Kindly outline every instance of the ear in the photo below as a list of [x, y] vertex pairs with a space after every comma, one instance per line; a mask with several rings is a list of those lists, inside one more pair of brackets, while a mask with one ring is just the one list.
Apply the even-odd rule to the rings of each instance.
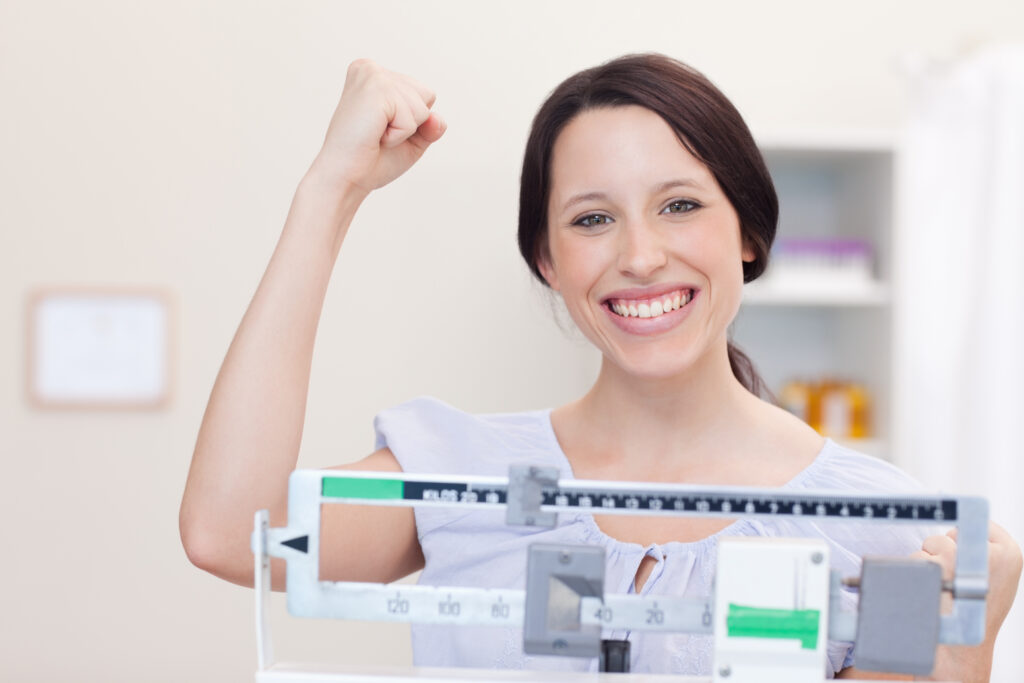
[[757, 258], [754, 249], [750, 246], [749, 242], [744, 241], [741, 253], [741, 257], [743, 262], [747, 263], [751, 263], [757, 260]]
[[558, 281], [557, 274], [553, 266], [547, 247], [542, 247], [541, 252], [538, 256], [537, 263], [538, 269], [551, 289], [555, 291], [560, 291]]

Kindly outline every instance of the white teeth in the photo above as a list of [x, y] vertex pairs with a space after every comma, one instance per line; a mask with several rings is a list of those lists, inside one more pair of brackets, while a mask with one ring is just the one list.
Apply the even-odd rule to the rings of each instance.
[[684, 290], [667, 296], [662, 300], [657, 299], [643, 302], [620, 300], [610, 303], [610, 307], [616, 314], [625, 317], [654, 318], [685, 306], [692, 298], [692, 290]]

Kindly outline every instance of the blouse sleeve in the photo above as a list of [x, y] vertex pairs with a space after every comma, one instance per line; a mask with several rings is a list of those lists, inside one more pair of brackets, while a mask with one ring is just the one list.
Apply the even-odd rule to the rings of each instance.
[[[510, 464], [520, 463], [561, 466], [557, 451], [553, 448], [546, 413], [542, 411], [479, 415], [467, 413], [432, 397], [420, 397], [381, 412], [374, 421], [377, 448], [389, 447], [404, 472], [415, 473], [497, 476], [507, 476]], [[450, 508], [419, 506], [415, 512], [419, 537], [462, 518], [473, 512]]]
[[[418, 397], [381, 412], [374, 419], [376, 449], [388, 447], [398, 462], [403, 472], [419, 474], [464, 472], [466, 463], [462, 462], [466, 449], [460, 446], [468, 431], [465, 423], [472, 417], [434, 398]], [[465, 516], [466, 511], [445, 507], [417, 506], [414, 511], [418, 537], [422, 540], [425, 535]]]

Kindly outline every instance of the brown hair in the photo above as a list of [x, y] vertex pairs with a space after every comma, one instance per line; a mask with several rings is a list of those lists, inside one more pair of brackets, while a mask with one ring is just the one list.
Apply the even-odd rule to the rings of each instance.
[[[535, 276], [546, 285], [537, 265], [547, 236], [551, 154], [556, 139], [567, 123], [584, 110], [637, 104], [659, 115], [674, 131], [686, 149], [708, 167], [738, 215], [743, 243], [753, 249], [755, 260], [743, 264], [744, 282], [752, 281], [764, 272], [778, 221], [778, 201], [774, 186], [760, 151], [737, 109], [704, 75], [684, 64], [661, 54], [638, 54], [625, 56], [570, 76], [554, 90], [535, 116], [526, 147], [521, 178], [518, 238], [520, 251]], [[749, 358], [729, 341], [728, 350], [732, 371], [742, 384], [755, 395], [765, 395], [766, 387]]]

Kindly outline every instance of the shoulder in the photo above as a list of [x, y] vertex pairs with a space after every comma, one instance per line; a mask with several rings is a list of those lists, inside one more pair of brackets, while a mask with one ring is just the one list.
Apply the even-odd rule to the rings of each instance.
[[[924, 538], [940, 531], [936, 526], [895, 524], [884, 521], [867, 522], [860, 520], [821, 523], [813, 519], [780, 520], [779, 534], [796, 536], [821, 535], [830, 543], [833, 564], [849, 576], [859, 574], [860, 558], [866, 555], [905, 556], [920, 549]], [[928, 489], [906, 472], [880, 458], [864, 454], [827, 439], [825, 445], [815, 462], [788, 486], [793, 489], [798, 489], [846, 492], [850, 494], [898, 494], [925, 495], [929, 493]]]
[[423, 396], [410, 400], [379, 413], [374, 420], [377, 448], [389, 448], [406, 472], [457, 472], [471, 474], [507, 474], [509, 462], [518, 460], [547, 464], [556, 456], [548, 411], [544, 410], [509, 413], [475, 414], [466, 412], [435, 398]]
[[529, 446], [536, 446], [538, 442], [546, 442], [550, 424], [547, 410], [508, 413], [475, 414], [464, 411], [434, 397], [421, 396], [380, 412], [375, 418], [374, 423], [378, 435], [411, 435], [421, 438], [430, 438], [444, 440], [492, 440], [500, 442], [513, 442], [519, 439]]
[[889, 462], [875, 456], [865, 454], [827, 438], [821, 451], [801, 483], [807, 488], [833, 489], [865, 492], [922, 493], [926, 492], [926, 487], [911, 475]]

